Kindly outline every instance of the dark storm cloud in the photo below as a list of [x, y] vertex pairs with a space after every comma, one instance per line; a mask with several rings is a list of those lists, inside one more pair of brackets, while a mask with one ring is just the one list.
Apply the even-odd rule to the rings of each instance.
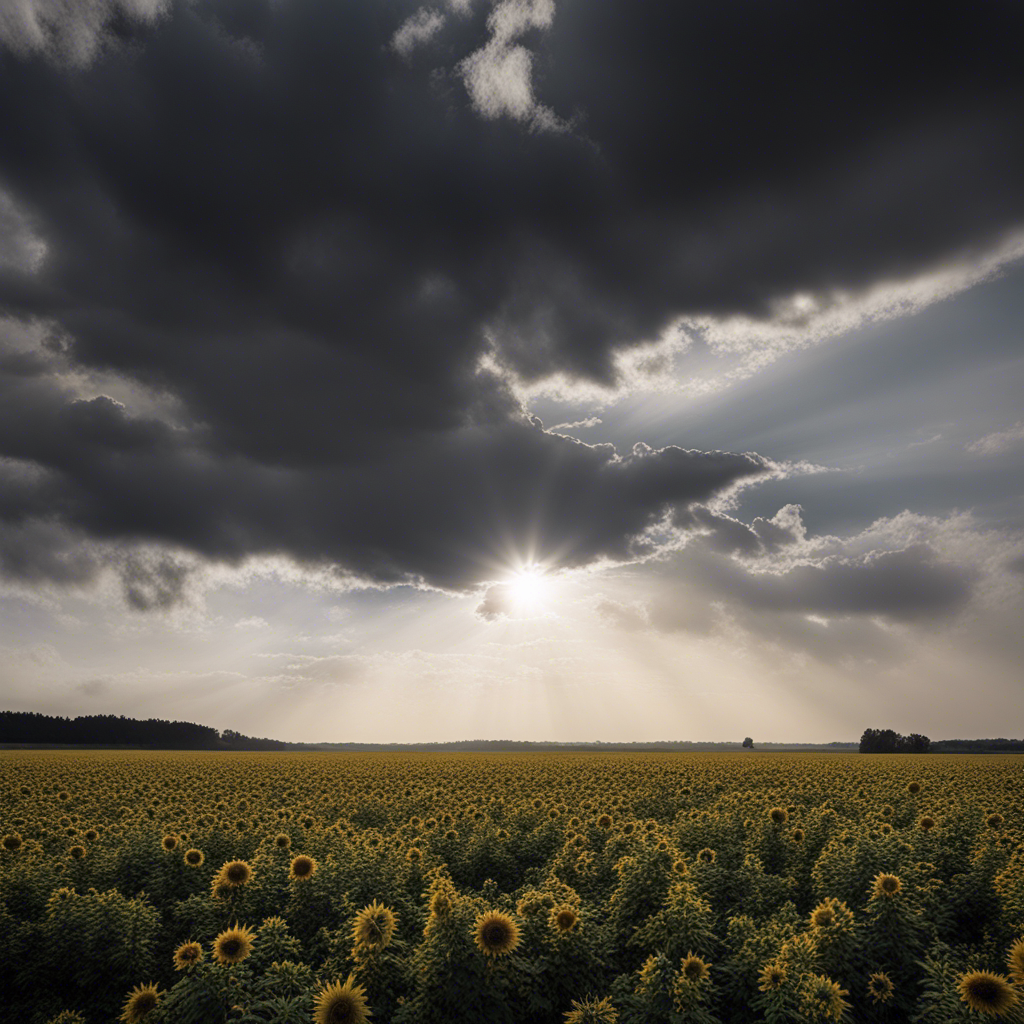
[[[952, 615], [964, 607], [972, 595], [975, 571], [943, 562], [929, 544], [913, 544], [901, 550], [872, 552], [862, 557], [829, 556], [798, 565], [756, 570], [715, 552], [715, 546], [694, 542], [679, 559], [680, 578], [689, 587], [697, 588], [706, 602], [720, 601], [756, 613], [814, 615], [827, 618], [874, 617], [905, 623], [924, 621]], [[666, 629], [672, 625], [674, 600], [659, 602], [651, 613], [651, 621]]]
[[[530, 379], [558, 373], [610, 383], [618, 350], [654, 336], [678, 314], [768, 314], [776, 297], [911, 273], [966, 247], [987, 245], [1024, 217], [1018, 42], [1024, 22], [1018, 3], [893, 9], [892, 4], [659, 6], [630, 3], [558, 3], [550, 28], [521, 33], [536, 100], [559, 121], [480, 116], [458, 70], [495, 35], [483, 2], [399, 47], [394, 33], [420, 9], [413, 3], [223, 0], [175, 4], [157, 21], [108, 18], [103, 50], [72, 69], [46, 52], [0, 54], [0, 223], [14, 226], [0, 253], [0, 312], [25, 320], [37, 318], [70, 343], [69, 366], [131, 378], [179, 400], [183, 419], [172, 426], [98, 395], [78, 400], [42, 352], [6, 354], [0, 368], [0, 454], [44, 469], [0, 499], [10, 529], [41, 517], [103, 542], [163, 541], [218, 560], [275, 552], [387, 583], [419, 580], [459, 589], [482, 581], [516, 554], [573, 565], [646, 553], [641, 534], [664, 514], [766, 471], [762, 459], [670, 448], [625, 456], [552, 436], [525, 421], [501, 376], [476, 370], [493, 343], [496, 363]], [[134, 604], [158, 607], [175, 582], [161, 576], [127, 591]], [[827, 587], [813, 575], [799, 581], [822, 600]], [[760, 546], [785, 540], [754, 525]]]
[[[528, 559], [575, 567], [601, 558], [624, 559], [650, 554], [654, 545], [642, 535], [672, 509], [707, 499], [723, 489], [777, 472], [760, 456], [639, 446], [623, 457], [608, 445], [593, 446], [544, 431], [538, 422], [523, 419], [410, 438], [381, 457], [288, 468], [209, 451], [204, 430], [173, 430], [162, 423], [131, 417], [113, 400], [65, 401], [54, 387], [8, 387], [0, 418], [10, 454], [22, 461], [8, 464], [13, 486], [2, 507], [9, 521], [18, 522], [48, 510], [91, 538], [169, 543], [214, 559], [240, 561], [249, 555], [285, 554], [309, 564], [327, 561], [346, 573], [380, 583], [417, 582], [459, 590], [496, 577]], [[123, 575], [129, 602], [135, 608], [164, 607], [178, 596], [183, 579], [158, 567]], [[28, 461], [46, 467], [44, 472], [25, 473]]]

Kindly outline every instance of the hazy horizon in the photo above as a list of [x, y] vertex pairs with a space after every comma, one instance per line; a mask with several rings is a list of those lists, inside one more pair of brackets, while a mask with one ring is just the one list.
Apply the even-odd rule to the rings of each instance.
[[486, 736], [515, 740], [579, 734], [614, 742], [785, 734], [824, 744], [873, 726], [938, 738], [1019, 735], [1024, 633], [1024, 72], [1018, 54], [1024, 7], [1003, 1], [968, 9], [893, 12], [891, 4], [701, 5], [683, 8], [574, 0], [349, 0], [93, 0], [73, 5], [25, 0], [0, 14], [0, 690], [10, 710], [180, 719], [292, 742], [420, 742]]

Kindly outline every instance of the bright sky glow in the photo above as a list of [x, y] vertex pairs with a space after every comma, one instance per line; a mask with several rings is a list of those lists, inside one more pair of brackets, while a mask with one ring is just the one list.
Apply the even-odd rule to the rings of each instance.
[[548, 579], [543, 569], [535, 565], [529, 565], [516, 573], [509, 581], [510, 598], [517, 611], [522, 613], [535, 612], [541, 609], [550, 595], [550, 588]]

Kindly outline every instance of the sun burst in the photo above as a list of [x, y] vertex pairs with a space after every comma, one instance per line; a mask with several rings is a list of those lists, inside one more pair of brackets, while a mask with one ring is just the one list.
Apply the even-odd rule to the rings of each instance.
[[550, 590], [549, 581], [543, 568], [534, 564], [530, 564], [517, 571], [507, 582], [508, 593], [517, 611], [521, 613], [536, 611], [544, 605]]

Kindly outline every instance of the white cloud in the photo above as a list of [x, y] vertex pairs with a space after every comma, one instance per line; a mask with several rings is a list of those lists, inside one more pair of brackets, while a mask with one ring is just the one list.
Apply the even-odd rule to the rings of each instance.
[[555, 10], [553, 0], [500, 0], [489, 15], [487, 24], [490, 36], [485, 45], [463, 60], [458, 68], [474, 108], [485, 118], [494, 119], [505, 115], [528, 123], [536, 130], [563, 130], [566, 126], [553, 112], [536, 101], [532, 83], [533, 53], [524, 46], [514, 45], [517, 39], [531, 29], [547, 29], [552, 24]]
[[421, 8], [407, 19], [395, 33], [392, 39], [392, 46], [394, 50], [403, 56], [407, 56], [417, 47], [427, 42], [438, 33], [445, 23], [446, 19], [444, 15], [435, 10], [427, 8]]
[[753, 376], [788, 353], [822, 343], [874, 324], [914, 315], [937, 302], [949, 299], [983, 282], [995, 278], [1024, 257], [1024, 232], [1019, 232], [985, 254], [947, 263], [939, 268], [908, 279], [878, 283], [860, 292], [798, 293], [778, 301], [772, 318], [691, 316], [681, 317], [668, 324], [654, 340], [641, 338], [614, 353], [615, 383], [609, 386], [558, 373], [530, 383], [519, 380], [498, 356], [498, 338], [492, 338], [495, 355], [485, 357], [480, 367], [504, 377], [524, 404], [540, 396], [572, 404], [588, 404], [599, 411], [634, 393], [671, 393], [695, 396], [718, 392]]
[[553, 431], [587, 429], [599, 425], [603, 422], [599, 417], [593, 416], [580, 420], [556, 424], [547, 429]]
[[791, 350], [804, 348], [876, 323], [916, 314], [934, 303], [950, 298], [1003, 272], [1010, 264], [1024, 257], [1024, 233], [1017, 233], [981, 257], [964, 258], [909, 279], [878, 283], [858, 293], [839, 291], [816, 294], [802, 292], [777, 301], [773, 318], [764, 321], [745, 316], [681, 318], [678, 326], [694, 340], [700, 340], [716, 359], [710, 375], [680, 381], [684, 390], [712, 390], [749, 377]]
[[140, 22], [151, 23], [169, 9], [170, 0], [4, 0], [0, 7], [0, 43], [20, 55], [43, 51], [50, 59], [80, 67], [88, 65], [107, 42], [106, 27], [118, 15]]
[[972, 453], [987, 456], [1002, 454], [1024, 446], [1024, 422], [1019, 422], [1005, 431], [993, 432], [966, 446], [966, 450]]
[[265, 619], [258, 616], [244, 617], [235, 622], [235, 628], [243, 630], [261, 630], [269, 628], [269, 622]]

